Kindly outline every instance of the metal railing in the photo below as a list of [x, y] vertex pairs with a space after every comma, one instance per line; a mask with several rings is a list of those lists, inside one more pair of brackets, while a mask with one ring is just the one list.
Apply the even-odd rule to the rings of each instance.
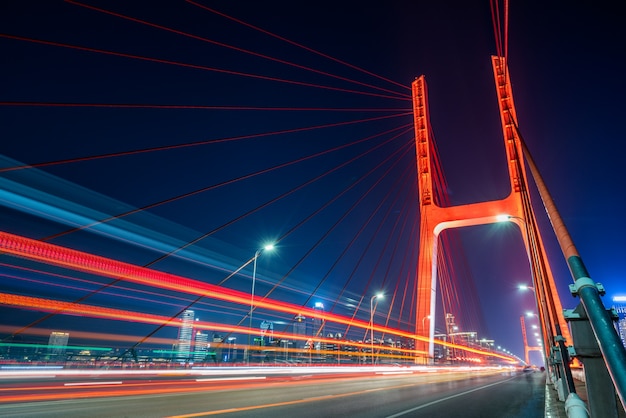
[[[581, 300], [577, 309], [565, 311], [566, 318], [570, 321], [573, 338], [573, 346], [568, 354], [561, 346], [561, 355], [565, 363], [570, 354], [576, 356], [583, 364], [586, 380], [589, 407], [592, 417], [617, 417], [616, 394], [620, 401], [622, 408], [626, 408], [626, 350], [613, 324], [614, 316], [604, 305], [600, 297], [605, 293], [602, 285], [593, 281], [582, 260], [528, 149], [516, 125], [516, 132], [526, 159], [560, 247], [568, 264], [574, 282], [570, 287], [572, 294]], [[606, 389], [610, 382], [614, 388], [615, 392]]]

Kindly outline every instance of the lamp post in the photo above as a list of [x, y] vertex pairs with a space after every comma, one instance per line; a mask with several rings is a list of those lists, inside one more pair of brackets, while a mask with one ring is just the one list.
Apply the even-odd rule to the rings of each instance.
[[[422, 325], [421, 329], [424, 336], [428, 336], [430, 340], [431, 336], [430, 331], [430, 321], [429, 323], [429, 327], [428, 331], [426, 330], [425, 325], [425, 320], [431, 320], [431, 315], [428, 315], [421, 318]], [[431, 358], [429, 353], [428, 356], [425, 360], [426, 363], [430, 363]]]
[[[560, 368], [566, 384], [567, 393], [575, 393], [575, 388], [569, 365], [569, 355], [565, 344], [565, 340], [556, 308], [558, 297], [554, 299], [552, 288], [554, 284], [546, 283], [544, 277], [550, 273], [540, 261], [541, 250], [536, 243], [532, 244], [535, 240], [538, 227], [531, 217], [529, 222], [524, 218], [508, 215], [499, 215], [500, 220], [515, 222], [521, 229], [525, 229], [525, 236], [529, 243], [527, 250], [532, 273], [531, 278], [533, 286], [523, 285], [517, 286], [521, 290], [530, 290], [534, 293], [534, 297], [538, 314], [531, 313], [526, 316], [536, 316], [542, 329], [544, 365], [551, 365], [550, 359], [555, 355], [561, 355], [561, 361], [553, 363], [555, 368]], [[556, 347], [554, 352], [545, 348], [549, 346]]]
[[255, 288], [256, 274], [257, 264], [257, 260], [262, 251], [270, 251], [274, 249], [274, 244], [266, 244], [263, 248], [256, 251], [253, 258], [253, 270], [251, 292], [250, 306], [249, 317], [249, 329], [248, 338], [247, 361], [246, 361], [249, 366], [250, 360], [251, 337], [252, 331], [252, 324], [254, 301]]
[[384, 295], [381, 293], [379, 293], [372, 296], [370, 302], [370, 319], [371, 349], [372, 365], [374, 365], [374, 324], [373, 320], [375, 308], [374, 304], [374, 300], [378, 298], [378, 299], [382, 299]]

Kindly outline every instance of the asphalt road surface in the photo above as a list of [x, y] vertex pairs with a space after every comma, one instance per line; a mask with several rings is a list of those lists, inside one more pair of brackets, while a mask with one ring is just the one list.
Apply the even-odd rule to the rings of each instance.
[[[508, 371], [487, 372], [415, 373], [400, 370], [395, 372], [375, 373], [354, 376], [346, 375], [321, 376], [297, 375], [265, 377], [257, 376], [184, 380], [177, 379], [137, 380], [130, 384], [113, 381], [94, 381], [81, 384], [63, 385], [65, 392], [41, 382], [3, 387], [3, 398], [0, 402], [0, 417], [107, 417], [201, 417], [205, 416], [297, 418], [316, 417], [394, 417], [463, 417], [532, 418], [544, 416], [545, 373]], [[14, 401], [6, 402], [16, 393], [34, 393], [41, 390], [41, 400]]]

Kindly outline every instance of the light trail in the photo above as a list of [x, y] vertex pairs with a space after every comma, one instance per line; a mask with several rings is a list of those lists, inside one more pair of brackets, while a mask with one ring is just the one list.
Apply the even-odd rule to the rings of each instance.
[[[325, 400], [342, 398], [367, 394], [374, 392], [383, 392], [390, 391], [444, 381], [453, 381], [465, 379], [467, 376], [460, 374], [458, 376], [442, 375], [430, 375], [416, 382], [404, 383], [383, 387], [338, 393], [329, 394], [301, 399], [289, 400], [277, 402], [216, 410], [212, 410], [194, 413], [170, 416], [167, 418], [192, 418], [204, 416], [209, 416], [235, 412], [242, 412], [263, 409], [274, 408], [284, 406], [315, 402]], [[494, 384], [476, 389], [477, 390], [491, 386]], [[494, 374], [493, 370], [491, 373], [487, 372], [486, 374]], [[400, 376], [399, 378], [405, 378], [408, 376]], [[461, 395], [456, 395], [448, 398], [452, 398]], [[475, 390], [465, 392], [467, 393], [475, 391]]]
[[[27, 238], [5, 232], [0, 232], [0, 250], [19, 257], [107, 277], [129, 281], [134, 283], [202, 296], [249, 306], [251, 303], [249, 294], [176, 275], [142, 267]], [[252, 301], [256, 307], [291, 314], [300, 314], [341, 324], [359, 327], [364, 329], [372, 327], [369, 323], [330, 313], [323, 313], [317, 310], [271, 299], [254, 297]], [[512, 357], [451, 343], [437, 341], [438, 344], [453, 348], [458, 348], [464, 351], [512, 361]], [[23, 303], [34, 308], [44, 301], [36, 298], [21, 297], [14, 295], [3, 294], [4, 303], [16, 305]], [[377, 325], [373, 329], [379, 332], [406, 337], [418, 341], [429, 341], [428, 338]], [[77, 313], [81, 313], [81, 305], [64, 302], [49, 301], [51, 309]], [[99, 307], [91, 307], [93, 311], [111, 318], [117, 318], [121, 314], [115, 310]], [[149, 322], [161, 320], [160, 324], [164, 323], [161, 316], [145, 314], [136, 314]], [[225, 326], [214, 324], [220, 330], [225, 330]], [[240, 331], [246, 333], [251, 331]]]
[[264, 380], [268, 378], [264, 376], [248, 376], [246, 377], [237, 377], [215, 378], [195, 379], [196, 382], [209, 382], [230, 381], [254, 380]]
[[[177, 319], [150, 314], [60, 301], [24, 296], [0, 293], [0, 304], [48, 312], [63, 312], [70, 315], [88, 316], [123, 321], [139, 322], [158, 325], [167, 324], [178, 325]], [[199, 329], [246, 334], [255, 332], [246, 327], [227, 325], [203, 321], [195, 321], [194, 326]], [[482, 355], [501, 358], [510, 361], [510, 357], [469, 347], [437, 340], [437, 344], [460, 349], [464, 351]], [[397, 355], [380, 353], [378, 357], [385, 357], [396, 358], [404, 356], [410, 360], [413, 355], [421, 353], [415, 350], [376, 346], [381, 350], [401, 353]], [[351, 346], [363, 349], [368, 349], [370, 344], [348, 341], [339, 341], [329, 338], [315, 338], [316, 342], [331, 344], [339, 344], [343, 346]], [[285, 338], [306, 341], [311, 337], [294, 334], [274, 332], [275, 338]], [[363, 353], [356, 353], [348, 351], [320, 350], [318, 354], [339, 354], [345, 356], [359, 357]], [[416, 339], [421, 337], [385, 328], [390, 335], [399, 335]], [[286, 351], [308, 355], [308, 349], [288, 349], [276, 348], [276, 351], [282, 352]], [[340, 319], [338, 315], [327, 314], [320, 317], [327, 319], [331, 318]], [[252, 346], [248, 349], [254, 350], [265, 351], [267, 347]], [[360, 327], [369, 327], [368, 323], [361, 323]], [[343, 318], [344, 322], [349, 318]], [[382, 327], [374, 327], [378, 330]]]
[[[250, 294], [190, 279], [180, 276], [130, 264], [27, 238], [4, 232], [0, 232], [0, 250], [16, 256], [102, 276], [118, 278], [134, 283], [212, 298], [245, 305], [250, 305]], [[301, 313], [309, 316], [343, 324], [352, 323], [356, 326], [369, 327], [369, 323], [362, 321], [351, 321], [347, 318], [341, 316], [328, 313], [323, 314], [316, 310], [275, 300], [256, 299], [252, 302], [258, 307], [291, 314]], [[378, 326], [378, 332], [386, 329]], [[404, 333], [408, 337], [414, 337], [412, 334]]]
[[[11, 379], [10, 386], [0, 387], [0, 403], [13, 403], [106, 397], [168, 394], [172, 395], [203, 391], [222, 391], [227, 384], [228, 390], [247, 390], [264, 387], [270, 382], [274, 385], [319, 385], [319, 380], [347, 381], [355, 379], [376, 377], [375, 372], [397, 370], [397, 367], [350, 367], [342, 366], [318, 367], [303, 367], [222, 368], [175, 370], [166, 369], [146, 370], [59, 369], [55, 370], [0, 370], [0, 379]], [[477, 376], [485, 376], [502, 373], [502, 369], [491, 367], [457, 368], [453, 367], [435, 367], [418, 366], [407, 369], [410, 373], [394, 376], [386, 376], [404, 381], [415, 376], [420, 381], [380, 388], [324, 396], [348, 396], [375, 391], [381, 391], [432, 383], [466, 379], [468, 375]], [[38, 381], [36, 386], [22, 384], [33, 379], [81, 379], [85, 377], [99, 379], [113, 378], [117, 380], [62, 382], [54, 381], [44, 382]], [[264, 404], [257, 407], [269, 407], [269, 404]], [[166, 378], [163, 380], [151, 380], [156, 378]], [[316, 400], [315, 396], [306, 400]], [[167, 379], [174, 377], [180, 380]]]
[[[179, 326], [179, 322], [174, 318], [143, 313], [96, 306], [31, 297], [0, 293], [0, 304], [40, 311], [60, 313], [106, 319], [121, 321], [128, 321], [159, 325], [167, 324], [173, 326]], [[256, 332], [246, 327], [227, 325], [204, 321], [196, 321], [193, 326], [198, 329], [234, 333], [249, 334]], [[412, 359], [416, 352], [414, 350], [384, 347], [397, 353], [396, 355], [380, 354], [379, 357], [388, 357]], [[358, 357], [362, 354], [349, 351], [317, 350], [315, 355], [340, 355], [346, 357]], [[274, 338], [287, 338], [293, 340], [308, 341], [311, 337], [288, 333], [274, 332]], [[341, 341], [339, 345], [347, 347], [355, 347], [359, 349], [366, 349], [370, 345], [359, 342]], [[309, 355], [309, 349], [296, 349], [272, 348], [280, 352], [298, 353], [304, 355]], [[337, 344], [337, 340], [329, 338], [317, 337], [316, 342], [331, 344]], [[249, 346], [248, 350], [265, 351], [273, 347]], [[15, 345], [12, 343], [1, 343], [5, 345]], [[223, 342], [222, 347], [227, 345]]]
[[115, 385], [120, 385], [124, 383], [121, 381], [110, 381], [108, 382], [82, 382], [68, 383], [64, 383], [64, 386], [68, 387], [85, 386]]
[[[115, 342], [134, 343], [143, 337], [142, 336], [132, 335], [124, 335], [98, 332], [82, 331], [72, 330], [72, 337], [97, 341]], [[51, 330], [47, 328], [42, 328], [32, 327], [28, 329], [28, 335], [44, 337], [49, 337]], [[171, 346], [174, 342], [173, 338], [152, 337], [149, 342], [152, 344], [161, 344], [167, 346]], [[7, 325], [0, 325], [0, 333], [4, 333], [11, 335], [15, 332], [15, 328]], [[0, 366], [0, 370], [6, 370], [8, 366]]]

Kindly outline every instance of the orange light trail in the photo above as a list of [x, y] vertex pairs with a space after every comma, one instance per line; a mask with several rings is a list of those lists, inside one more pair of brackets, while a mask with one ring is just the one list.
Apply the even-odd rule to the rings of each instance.
[[[107, 319], [160, 325], [164, 323], [171, 323], [175, 326], [179, 326], [178, 320], [158, 315], [144, 313], [62, 301], [3, 293], [0, 293], [0, 304], [41, 311], [63, 313], [70, 315], [86, 316]], [[246, 327], [228, 325], [204, 321], [196, 321], [193, 328], [230, 333], [250, 334], [255, 332]], [[339, 344], [343, 346], [352, 346], [368, 350], [371, 345], [362, 343], [346, 341], [340, 341], [328, 338], [313, 338], [317, 342], [332, 344]], [[292, 340], [308, 341], [312, 337], [274, 331], [273, 336], [278, 339], [288, 338]], [[96, 333], [82, 333], [81, 337], [103, 339], [104, 337]], [[306, 349], [290, 349], [276, 348], [280, 352], [288, 351], [302, 353], [307, 353]], [[400, 349], [393, 349], [394, 352], [400, 352], [408, 355], [413, 354], [416, 350]], [[122, 340], [133, 341], [133, 337], [113, 336], [113, 340]], [[251, 346], [250, 350], [267, 350], [269, 347], [257, 346]], [[323, 351], [316, 351], [316, 354], [338, 354], [336, 351]], [[359, 353], [341, 351], [339, 354], [357, 356]], [[171, 339], [160, 339], [172, 344]], [[382, 347], [387, 351], [391, 347]], [[386, 355], [381, 353], [381, 357]]]
[[[57, 393], [35, 393], [8, 395], [6, 394], [0, 397], [0, 403], [9, 403], [72, 399], [80, 399], [102, 397], [147, 395], [165, 393], [181, 393], [214, 390], [224, 390], [224, 381], [208, 382], [199, 383], [195, 381], [170, 381], [127, 383], [112, 386], [104, 384], [85, 386], [49, 386], [1, 389], [0, 392], [15, 392], [26, 391], [31, 392], [39, 390], [53, 391]], [[257, 387], [263, 383], [248, 382], [246, 383], [239, 382], [229, 385], [229, 390], [239, 389], [239, 390]]]
[[[102, 276], [115, 278], [143, 285], [187, 293], [244, 305], [250, 305], [251, 301], [249, 294], [172, 274], [134, 265], [44, 242], [0, 231], [0, 250], [15, 256]], [[259, 298], [255, 296], [252, 302], [256, 307], [291, 314], [301, 314], [337, 323], [359, 327], [365, 329], [370, 328], [370, 323], [330, 313], [322, 313], [317, 310], [266, 298]], [[76, 314], [85, 314], [86, 305], [80, 305], [69, 302], [51, 301], [47, 302], [43, 299], [5, 294], [1, 294], [0, 302], [13, 305], [24, 304], [29, 307], [51, 309]], [[91, 306], [92, 313], [113, 319], [122, 319], [132, 315], [134, 320], [141, 320], [161, 324], [165, 323], [161, 316]], [[377, 325], [373, 329], [382, 333], [406, 337], [415, 340], [427, 342], [429, 338]], [[499, 358], [511, 361], [510, 357], [473, 348], [440, 341], [435, 343], [454, 348], [461, 349], [465, 351]], [[214, 330], [225, 331], [234, 327], [215, 324], [210, 325]], [[242, 329], [237, 331], [244, 333], [250, 332]]]
[[[311, 385], [317, 385], [320, 379], [331, 379], [335, 381], [344, 381], [356, 379], [361, 379], [366, 375], [370, 378], [376, 378], [369, 372], [355, 369], [356, 373], [343, 371], [335, 372], [328, 370], [330, 374], [307, 376], [309, 379], [304, 380], [294, 377], [267, 376], [262, 379], [256, 379], [252, 376], [235, 379], [195, 379], [193, 373], [189, 373], [187, 380], [166, 380], [134, 382], [133, 380], [124, 380], [106, 383], [90, 382], [90, 384], [62, 385], [54, 382], [48, 385], [42, 384], [35, 386], [30, 385], [0, 388], [0, 403], [9, 403], [72, 399], [80, 399], [102, 397], [146, 395], [164, 393], [185, 393], [205, 391], [222, 391], [226, 384], [229, 390], [247, 390], [265, 386], [269, 380], [274, 386]], [[467, 378], [467, 372], [463, 372], [438, 369], [436, 373], [429, 373], [423, 374], [419, 371], [407, 371], [400, 379], [418, 375], [421, 381], [382, 387], [374, 390], [381, 391], [445, 381], [454, 381]], [[487, 375], [501, 373], [501, 370], [485, 369], [478, 369], [471, 372]], [[362, 393], [362, 391], [357, 391], [331, 395], [334, 397], [349, 396]], [[162, 371], [145, 371], [144, 375], [156, 374], [164, 377], [169, 372]], [[253, 407], [255, 409], [272, 406], [277, 406], [277, 404], [266, 404]], [[205, 412], [186, 416], [197, 416], [211, 414]], [[98, 372], [97, 375], [104, 375], [109, 373]], [[376, 375], [385, 376], [383, 372]], [[372, 392], [371, 388], [364, 392]], [[308, 398], [314, 400], [319, 398]]]
[[[109, 342], [115, 341], [118, 342], [135, 343], [144, 336], [114, 334], [84, 331], [71, 330], [72, 337], [91, 340], [99, 340]], [[45, 337], [49, 337], [51, 329], [30, 327], [28, 330], [28, 335], [33, 335]], [[150, 340], [150, 344], [155, 344], [170, 345], [174, 342], [174, 338], [168, 338], [152, 337]], [[14, 327], [4, 325], [0, 325], [0, 333], [6, 333], [10, 335], [15, 331]], [[25, 305], [20, 307], [28, 308]]]

